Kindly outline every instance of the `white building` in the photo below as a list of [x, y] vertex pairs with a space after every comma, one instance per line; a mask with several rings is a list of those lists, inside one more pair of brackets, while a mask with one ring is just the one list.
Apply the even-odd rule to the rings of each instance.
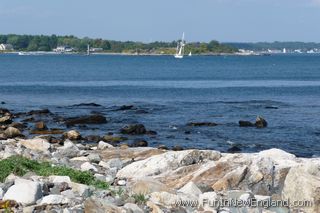
[[13, 50], [13, 46], [10, 44], [0, 44], [0, 51], [9, 51]]
[[68, 46], [59, 46], [55, 49], [53, 50], [56, 52], [72, 52], [74, 49]]

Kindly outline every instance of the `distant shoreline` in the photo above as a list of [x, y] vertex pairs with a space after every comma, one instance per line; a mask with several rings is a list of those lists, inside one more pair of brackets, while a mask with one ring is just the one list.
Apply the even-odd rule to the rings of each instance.
[[[0, 54], [10, 54], [19, 55], [20, 52], [24, 55], [86, 55], [86, 53], [82, 52], [70, 52], [62, 53], [51, 51], [16, 51], [12, 52], [0, 52]], [[107, 52], [99, 52], [95, 53], [90, 53], [90, 55], [101, 55], [122, 56], [173, 56], [173, 54], [168, 54], [148, 53], [142, 53], [138, 54], [134, 53], [127, 53]], [[194, 54], [190, 57], [195, 56], [268, 56], [271, 54], [261, 53], [249, 53], [251, 54], [245, 53], [241, 53], [238, 52], [234, 53], [210, 53]], [[185, 55], [185, 57], [189, 57], [191, 56]]]

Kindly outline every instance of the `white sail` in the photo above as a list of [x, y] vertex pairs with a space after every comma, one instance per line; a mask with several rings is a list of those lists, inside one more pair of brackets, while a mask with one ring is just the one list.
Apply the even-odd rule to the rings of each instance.
[[90, 55], [90, 45], [88, 43], [87, 48], [87, 55]]
[[184, 33], [183, 33], [181, 42], [178, 42], [176, 54], [173, 56], [176, 58], [181, 58], [179, 59], [183, 58], [184, 54], [184, 48], [185, 44], [184, 37]]

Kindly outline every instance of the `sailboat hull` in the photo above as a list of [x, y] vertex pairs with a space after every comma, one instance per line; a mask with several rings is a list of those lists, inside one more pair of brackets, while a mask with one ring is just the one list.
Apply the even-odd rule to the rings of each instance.
[[174, 55], [174, 57], [178, 59], [182, 59], [183, 57], [183, 55]]

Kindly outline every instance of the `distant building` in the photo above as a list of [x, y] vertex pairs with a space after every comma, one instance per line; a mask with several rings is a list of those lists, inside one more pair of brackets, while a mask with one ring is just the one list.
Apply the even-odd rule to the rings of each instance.
[[13, 46], [10, 44], [0, 44], [0, 51], [9, 51], [13, 50]]
[[52, 51], [58, 52], [62, 52], [60, 53], [67, 52], [71, 52], [75, 50], [71, 47], [69, 46], [58, 46], [57, 48]]

